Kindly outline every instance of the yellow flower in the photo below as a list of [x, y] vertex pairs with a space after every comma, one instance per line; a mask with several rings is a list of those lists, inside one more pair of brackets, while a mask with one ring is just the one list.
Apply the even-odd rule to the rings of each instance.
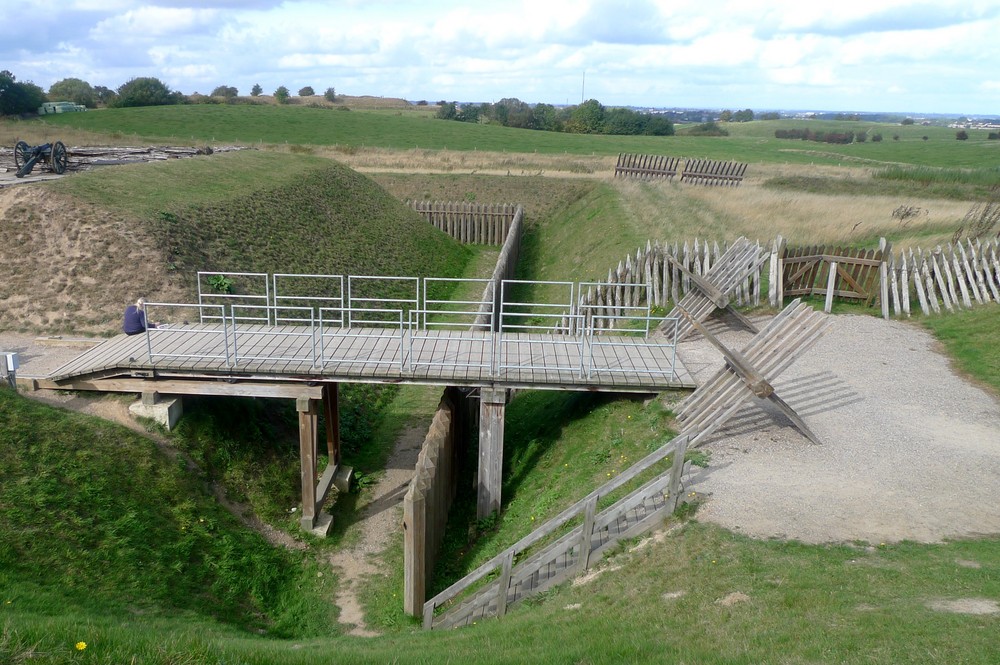
[[76, 650], [81, 651], [85, 650], [87, 647], [87, 643], [83, 641], [79, 641], [75, 645]]

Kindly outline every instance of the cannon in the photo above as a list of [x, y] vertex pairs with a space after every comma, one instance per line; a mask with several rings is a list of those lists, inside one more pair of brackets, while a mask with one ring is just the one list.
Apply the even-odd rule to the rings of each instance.
[[32, 147], [24, 141], [18, 141], [14, 150], [15, 164], [17, 168], [16, 177], [21, 178], [31, 173], [37, 163], [46, 164], [50, 170], [58, 174], [64, 173], [68, 163], [68, 153], [63, 143], [58, 141], [53, 144], [48, 143]]

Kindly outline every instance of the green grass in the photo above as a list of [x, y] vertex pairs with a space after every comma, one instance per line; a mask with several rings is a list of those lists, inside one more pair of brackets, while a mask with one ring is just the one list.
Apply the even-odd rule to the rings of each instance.
[[86, 173], [55, 183], [56, 191], [135, 216], [150, 228], [172, 269], [189, 276], [200, 270], [261, 272], [276, 273], [457, 276], [473, 252], [438, 231], [366, 177], [327, 159], [251, 151], [214, 156], [210, 159], [179, 160], [115, 171], [115, 178], [101, 172]]
[[[42, 121], [55, 132], [62, 126], [104, 134], [119, 142], [150, 140], [183, 143], [228, 143], [338, 146], [347, 151], [361, 146], [400, 149], [435, 149], [613, 155], [622, 152], [645, 153], [763, 162], [877, 165], [900, 163], [939, 167], [976, 168], [995, 160], [1000, 142], [987, 140], [985, 132], [972, 131], [968, 141], [956, 141], [954, 131], [947, 128], [829, 121], [783, 120], [725, 124], [729, 137], [672, 136], [668, 137], [600, 136], [542, 132], [438, 120], [426, 115], [402, 112], [369, 112], [284, 106], [192, 105], [125, 109], [106, 109], [91, 113], [55, 115]], [[839, 146], [796, 140], [774, 139], [774, 130], [805, 126], [821, 131], [867, 131], [883, 133], [884, 141]]]
[[976, 380], [990, 387], [996, 394], [1000, 395], [1000, 305], [992, 303], [987, 305], [937, 317], [924, 317], [920, 320], [943, 344], [959, 369]]
[[317, 569], [298, 555], [274, 549], [259, 536], [247, 530], [220, 507], [180, 461], [170, 462], [149, 440], [108, 421], [54, 409], [0, 389], [0, 543], [0, 594], [5, 604], [42, 617], [69, 614], [119, 617], [197, 615], [213, 618], [249, 630], [261, 630], [282, 636], [324, 634], [331, 629], [331, 609], [317, 597], [323, 585], [301, 586], [304, 575]]

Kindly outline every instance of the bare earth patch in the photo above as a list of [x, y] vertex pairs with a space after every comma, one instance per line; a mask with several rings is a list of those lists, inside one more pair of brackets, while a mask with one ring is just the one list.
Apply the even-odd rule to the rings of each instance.
[[412, 478], [417, 458], [430, 422], [422, 422], [407, 427], [400, 435], [383, 475], [373, 488], [364, 494], [363, 503], [359, 504], [360, 519], [352, 528], [361, 529], [356, 545], [339, 549], [330, 556], [329, 562], [340, 574], [340, 585], [335, 601], [340, 610], [339, 622], [350, 627], [349, 634], [361, 637], [374, 637], [380, 635], [366, 626], [362, 607], [357, 593], [367, 578], [383, 570], [379, 556], [401, 531], [403, 497]]
[[926, 606], [933, 610], [954, 613], [977, 615], [989, 615], [1000, 614], [1000, 603], [994, 600], [970, 598], [962, 599], [947, 600], [941, 599], [929, 601]]

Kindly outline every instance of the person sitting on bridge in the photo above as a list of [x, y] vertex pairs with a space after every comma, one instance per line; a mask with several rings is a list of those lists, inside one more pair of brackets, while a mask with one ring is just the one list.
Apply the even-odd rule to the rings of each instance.
[[136, 303], [127, 307], [124, 314], [123, 331], [126, 335], [134, 335], [144, 333], [147, 328], [156, 328], [157, 324], [147, 322], [145, 310], [146, 299], [141, 297], [137, 299]]

